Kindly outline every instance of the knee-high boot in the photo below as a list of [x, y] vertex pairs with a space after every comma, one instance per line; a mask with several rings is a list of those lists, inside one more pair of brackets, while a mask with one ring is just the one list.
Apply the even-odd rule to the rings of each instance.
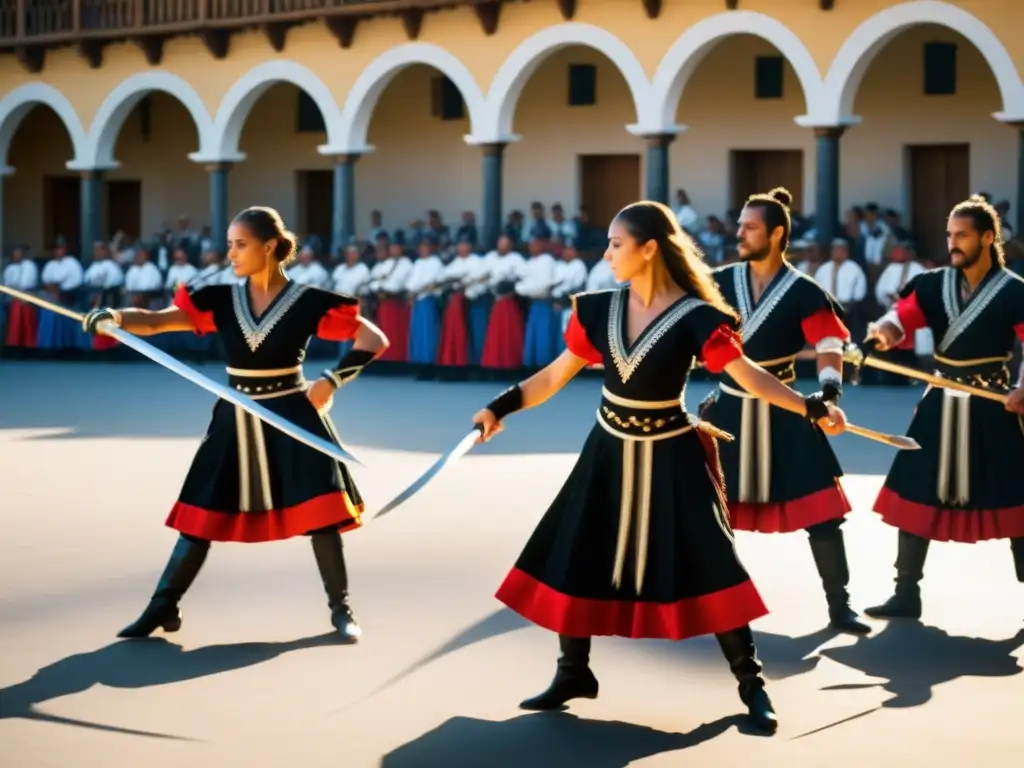
[[347, 570], [344, 558], [341, 535], [335, 530], [313, 532], [311, 536], [312, 547], [328, 600], [328, 605], [331, 610], [331, 622], [346, 642], [355, 643], [362, 636], [361, 628], [357, 622], [349, 603]]
[[597, 699], [599, 687], [597, 680], [589, 666], [589, 657], [591, 645], [591, 637], [578, 638], [559, 635], [559, 640], [561, 653], [554, 678], [547, 690], [540, 694], [524, 701], [519, 706], [524, 709], [537, 711], [561, 709], [570, 699], [580, 698]]
[[778, 729], [778, 721], [770, 699], [765, 689], [765, 681], [762, 675], [762, 665], [757, 656], [751, 629], [748, 625], [734, 630], [715, 635], [731, 670], [739, 684], [738, 689], [741, 700], [748, 708], [748, 714], [758, 728], [773, 733]]
[[850, 607], [848, 587], [850, 577], [843, 534], [838, 521], [831, 521], [808, 529], [809, 542], [813, 557], [825, 591], [829, 612], [830, 624], [834, 629], [855, 634], [868, 634], [872, 628], [858, 619], [857, 613]]
[[152, 598], [141, 616], [132, 624], [121, 630], [117, 636], [123, 638], [136, 638], [147, 637], [158, 628], [162, 628], [165, 632], [174, 632], [180, 629], [182, 622], [182, 616], [178, 603], [191, 585], [206, 559], [210, 546], [208, 541], [181, 535], [174, 548]]
[[864, 609], [867, 615], [876, 618], [921, 618], [922, 604], [919, 584], [923, 576], [923, 569], [929, 546], [929, 540], [901, 530], [899, 534], [897, 559], [895, 565], [897, 573], [895, 580], [896, 585], [894, 595], [881, 605]]

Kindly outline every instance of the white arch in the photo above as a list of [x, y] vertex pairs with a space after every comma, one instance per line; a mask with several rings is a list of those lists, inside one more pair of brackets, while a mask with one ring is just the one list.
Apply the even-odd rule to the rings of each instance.
[[545, 29], [528, 38], [515, 48], [497, 72], [488, 91], [485, 118], [480, 129], [466, 139], [474, 143], [502, 142], [513, 140], [512, 125], [518, 99], [524, 87], [541, 63], [553, 53], [565, 47], [582, 45], [597, 50], [614, 63], [626, 81], [633, 98], [637, 114], [637, 124], [629, 128], [635, 133], [645, 133], [649, 127], [646, 123], [648, 116], [653, 115], [650, 83], [643, 68], [630, 48], [618, 38], [603, 28], [583, 23], [563, 23]]
[[186, 108], [192, 117], [197, 131], [200, 151], [208, 139], [212, 122], [208, 111], [202, 99], [191, 85], [177, 75], [161, 71], [146, 71], [131, 76], [120, 83], [110, 92], [97, 111], [90, 128], [88, 140], [83, 152], [68, 167], [74, 170], [85, 170], [111, 168], [117, 167], [114, 150], [118, 136], [125, 120], [139, 101], [148, 94], [158, 90], [175, 98]]
[[680, 98], [690, 78], [706, 55], [725, 38], [741, 34], [757, 36], [772, 44], [788, 61], [794, 70], [803, 90], [807, 115], [812, 116], [823, 108], [823, 83], [819, 70], [806, 46], [788, 27], [772, 17], [754, 11], [735, 11], [721, 13], [705, 18], [684, 32], [669, 49], [660, 63], [653, 80], [653, 89], [657, 112], [656, 118], [666, 132], [673, 128]]
[[856, 28], [839, 50], [824, 81], [827, 101], [826, 116], [836, 124], [854, 122], [853, 105], [860, 82], [877, 53], [895, 37], [908, 28], [925, 24], [936, 24], [948, 27], [967, 38], [984, 56], [998, 84], [1003, 104], [1003, 111], [993, 115], [996, 119], [1008, 122], [1024, 120], [1024, 86], [1014, 64], [1003, 43], [994, 32], [974, 15], [949, 3], [932, 0], [916, 0], [890, 7], [873, 15]]
[[242, 129], [250, 111], [259, 97], [275, 84], [285, 82], [293, 84], [310, 96], [317, 105], [324, 119], [329, 146], [336, 143], [340, 134], [340, 112], [332, 92], [313, 71], [295, 62], [283, 60], [274, 60], [257, 65], [239, 79], [226, 94], [217, 111], [214, 121], [212, 137], [208, 153], [195, 155], [191, 157], [198, 162], [209, 161], [241, 161], [245, 156], [239, 152], [238, 145]]
[[42, 104], [51, 108], [59, 117], [67, 130], [72, 146], [73, 156], [78, 157], [87, 143], [87, 136], [80, 120], [72, 104], [62, 93], [52, 86], [44, 83], [35, 82], [20, 86], [9, 93], [0, 100], [0, 167], [6, 168], [7, 157], [11, 142], [22, 121], [35, 106]]
[[469, 116], [471, 133], [476, 131], [485, 113], [485, 96], [469, 69], [455, 56], [434, 44], [424, 43], [408, 43], [388, 50], [376, 58], [363, 71], [350, 90], [341, 115], [342, 128], [340, 142], [336, 147], [322, 147], [321, 152], [330, 154], [346, 152], [358, 153], [372, 151], [367, 142], [367, 134], [375, 106], [386, 87], [403, 69], [416, 64], [428, 65], [444, 74], [456, 85], [462, 95]]

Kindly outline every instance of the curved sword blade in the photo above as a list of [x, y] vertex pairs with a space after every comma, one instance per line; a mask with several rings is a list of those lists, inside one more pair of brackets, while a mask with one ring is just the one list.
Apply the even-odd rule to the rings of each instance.
[[469, 452], [476, 443], [482, 432], [482, 428], [477, 426], [470, 432], [451, 450], [443, 455], [422, 475], [418, 479], [379, 510], [371, 519], [376, 519], [392, 511], [416, 494], [446, 467]]

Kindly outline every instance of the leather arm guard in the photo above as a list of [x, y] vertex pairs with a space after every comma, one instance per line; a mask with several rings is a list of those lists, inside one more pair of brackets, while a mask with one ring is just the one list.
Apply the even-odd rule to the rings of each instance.
[[85, 333], [96, 334], [98, 324], [104, 321], [108, 321], [112, 322], [116, 325], [120, 325], [121, 319], [119, 313], [109, 308], [98, 308], [92, 310], [85, 315], [82, 321], [82, 328]]
[[504, 391], [485, 407], [494, 414], [497, 421], [501, 421], [510, 414], [522, 409], [523, 405], [522, 392], [519, 384], [515, 384]]
[[350, 382], [361, 373], [362, 369], [374, 359], [375, 353], [370, 351], [353, 349], [348, 352], [339, 362], [335, 369], [325, 369], [320, 377], [331, 383], [335, 390]]

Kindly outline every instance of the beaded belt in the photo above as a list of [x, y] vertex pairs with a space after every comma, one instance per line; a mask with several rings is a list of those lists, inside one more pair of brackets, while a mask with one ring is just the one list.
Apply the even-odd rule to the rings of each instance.
[[272, 369], [248, 369], [226, 368], [229, 386], [247, 395], [256, 400], [280, 397], [304, 391], [307, 384], [300, 365], [288, 368]]

